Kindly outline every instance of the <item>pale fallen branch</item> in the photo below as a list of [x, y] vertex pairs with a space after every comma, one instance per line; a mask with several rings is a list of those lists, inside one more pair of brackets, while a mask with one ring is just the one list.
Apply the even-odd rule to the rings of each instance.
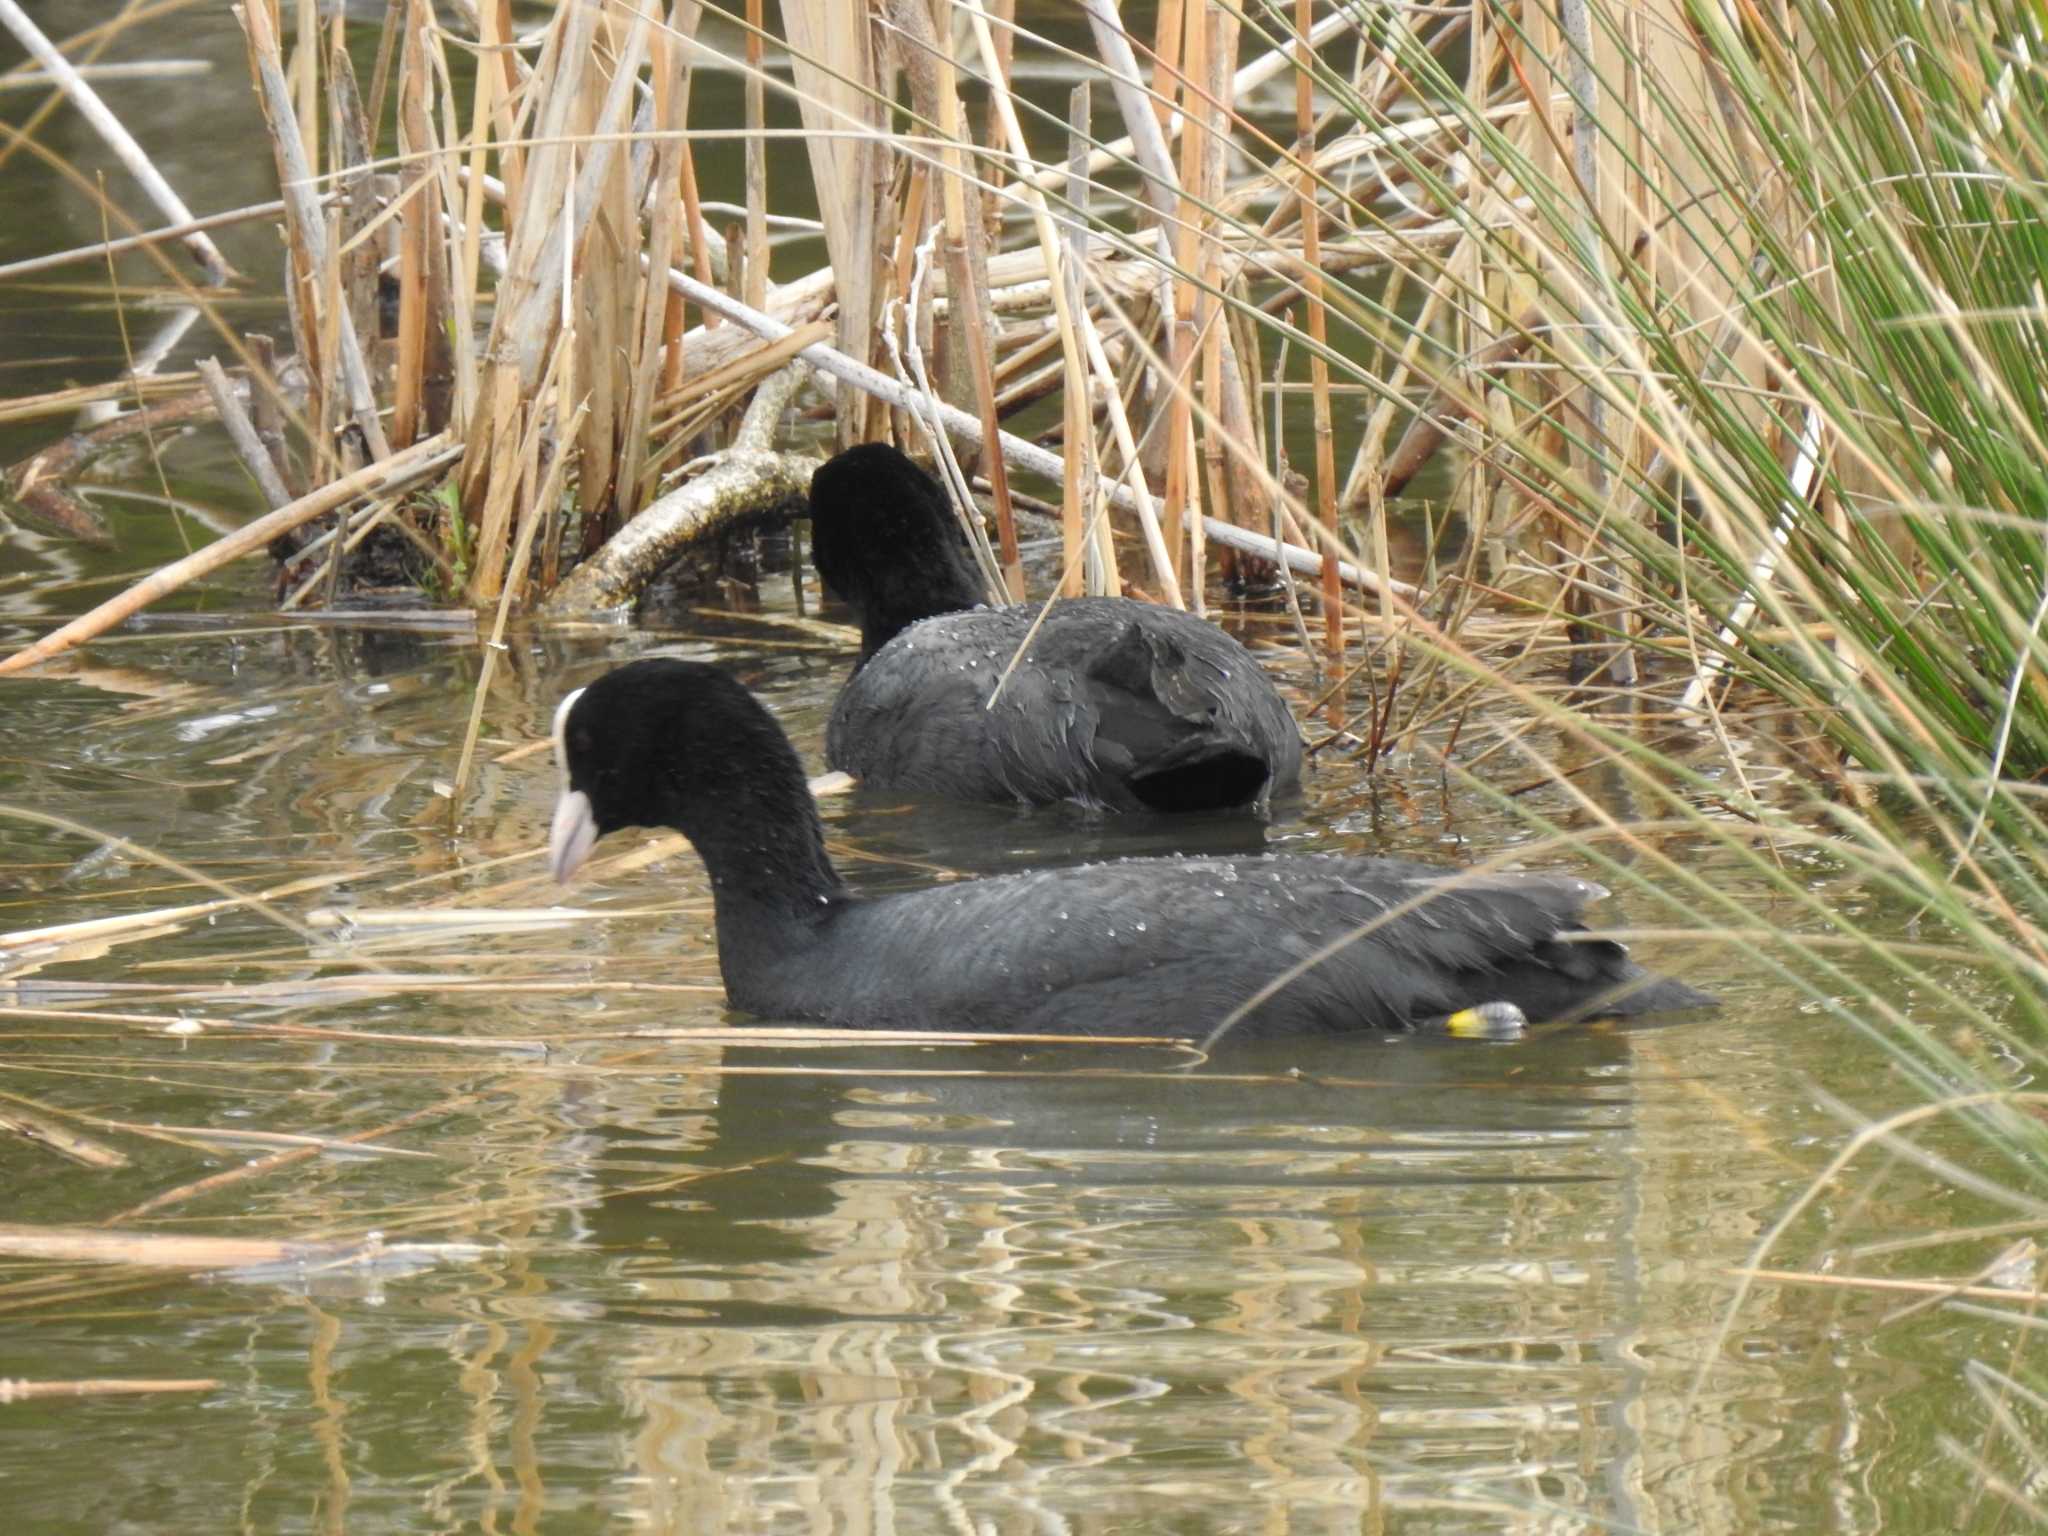
[[732, 445], [711, 469], [650, 504], [556, 587], [543, 606], [548, 615], [568, 616], [615, 608], [629, 602], [687, 546], [719, 530], [734, 527], [779, 508], [804, 504], [815, 460], [769, 450], [774, 427], [802, 379], [803, 369], [793, 365], [770, 377], [756, 392]]

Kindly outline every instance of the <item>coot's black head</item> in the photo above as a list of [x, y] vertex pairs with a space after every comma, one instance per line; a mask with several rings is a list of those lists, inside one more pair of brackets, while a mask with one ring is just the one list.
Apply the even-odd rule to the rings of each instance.
[[562, 783], [550, 837], [550, 863], [556, 880], [565, 880], [585, 861], [599, 837], [632, 826], [675, 828], [691, 839], [716, 878], [720, 852], [794, 858], [806, 880], [816, 873], [807, 845], [815, 841], [823, 859], [813, 804], [800, 762], [779, 725], [742, 685], [710, 666], [668, 657], [629, 663], [566, 697], [558, 708], [552, 731]]
[[816, 470], [809, 490], [814, 563], [823, 582], [861, 616], [864, 660], [902, 629], [927, 617], [981, 605], [989, 596], [946, 492], [933, 477], [893, 446], [871, 442], [845, 450]]

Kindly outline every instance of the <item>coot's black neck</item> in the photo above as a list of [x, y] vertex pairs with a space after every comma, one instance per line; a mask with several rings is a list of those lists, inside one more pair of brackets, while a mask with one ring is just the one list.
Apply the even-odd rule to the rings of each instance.
[[928, 618], [973, 608], [989, 601], [985, 585], [951, 526], [940, 526], [926, 551], [906, 550], [898, 555], [899, 564], [867, 591], [860, 613], [862, 631], [860, 660], [864, 663], [905, 629]]
[[827, 855], [809, 789], [798, 777], [799, 799], [786, 795], [738, 800], [713, 809], [686, 831], [705, 864], [713, 890], [716, 937], [720, 970], [731, 1007], [771, 1017], [805, 1016], [784, 994], [782, 983], [821, 934], [823, 920], [845, 893]]
[[706, 867], [713, 889], [722, 931], [729, 912], [751, 914], [752, 920], [811, 921], [843, 886], [827, 855], [814, 801], [795, 754], [778, 735], [770, 760], [732, 758], [714, 793], [697, 796], [679, 810], [671, 823], [691, 841]]

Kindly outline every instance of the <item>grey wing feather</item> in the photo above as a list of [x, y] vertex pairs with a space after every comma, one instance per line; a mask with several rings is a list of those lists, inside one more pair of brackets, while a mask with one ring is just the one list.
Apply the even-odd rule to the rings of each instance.
[[1147, 778], [1233, 758], [1243, 762], [1226, 803], [1255, 800], [1299, 782], [1300, 736], [1286, 705], [1242, 646], [1201, 620], [1177, 612], [1115, 600], [1082, 599], [1055, 604], [1013, 668], [1010, 661], [1038, 618], [1036, 606], [972, 610], [923, 621], [897, 636], [854, 675], [835, 706], [826, 741], [829, 764], [881, 788], [1041, 804], [1064, 799], [1127, 810], [1160, 802], [1145, 792]]
[[[1146, 860], [996, 878], [848, 907], [834, 948], [852, 958], [835, 980], [838, 995], [882, 1000], [842, 1022], [879, 1026], [911, 1024], [1057, 1033], [1200, 1035], [1302, 962], [1321, 957], [1248, 1014], [1240, 1032], [1248, 1035], [1405, 1028], [1490, 1001], [1513, 1001], [1535, 1019], [1632, 1010], [1625, 989], [1642, 975], [1611, 942], [1576, 938], [1589, 882], [1532, 876], [1460, 886], [1443, 871], [1389, 860], [1289, 855], [1281, 858]], [[934, 953], [948, 959], [928, 972], [920, 961]], [[1653, 1007], [1687, 1005], [1668, 995]]]

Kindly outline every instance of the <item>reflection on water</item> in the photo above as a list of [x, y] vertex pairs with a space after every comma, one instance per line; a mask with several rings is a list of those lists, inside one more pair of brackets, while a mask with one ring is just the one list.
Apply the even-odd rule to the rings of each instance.
[[[423, 1271], [208, 1280], [11, 1261], [0, 1275], [11, 1377], [216, 1379], [212, 1391], [5, 1406], [4, 1498], [33, 1530], [412, 1528], [896, 1531], [1873, 1531], [1952, 1514], [1957, 1483], [1926, 1430], [1938, 1400], [1960, 1406], [1941, 1330], [1876, 1332], [1870, 1303], [1767, 1289], [1751, 1301], [1696, 1398], [1693, 1383], [1749, 1250], [1841, 1137], [1813, 1090], [1904, 1103], [1877, 1058], [1732, 958], [1672, 956], [1730, 1006], [1668, 1029], [1566, 1029], [1508, 1048], [1378, 1038], [1232, 1051], [1199, 1068], [1163, 1048], [720, 1042], [645, 1033], [725, 1024], [695, 858], [628, 838], [567, 896], [579, 915], [550, 926], [493, 919], [557, 901], [537, 857], [554, 788], [541, 737], [559, 694], [652, 645], [718, 657], [765, 695], [813, 762], [846, 653], [821, 636], [733, 621], [746, 639], [588, 632], [527, 637], [507, 657], [460, 828], [442, 798], [476, 674], [471, 634], [244, 621], [231, 633], [133, 632], [10, 692], [0, 722], [0, 802], [54, 811], [249, 891], [318, 882], [278, 900], [300, 933], [238, 908], [12, 948], [0, 1091], [131, 1126], [180, 1127], [167, 1142], [101, 1128], [132, 1165], [94, 1173], [13, 1137], [0, 1141], [8, 1220], [166, 1232], [470, 1240], [485, 1253]], [[840, 799], [827, 828], [852, 879], [874, 885], [1191, 840], [1439, 854], [1525, 835], [1417, 777], [1373, 807], [1338, 765], [1268, 827], [1232, 818], [1182, 830]], [[131, 851], [0, 818], [0, 931], [192, 906], [213, 893]], [[1931, 1224], [1909, 1175], [1896, 1174], [1844, 1227]], [[380, 1152], [206, 1141], [220, 1129], [368, 1139]], [[246, 1176], [138, 1214], [142, 1202], [255, 1162]]]

